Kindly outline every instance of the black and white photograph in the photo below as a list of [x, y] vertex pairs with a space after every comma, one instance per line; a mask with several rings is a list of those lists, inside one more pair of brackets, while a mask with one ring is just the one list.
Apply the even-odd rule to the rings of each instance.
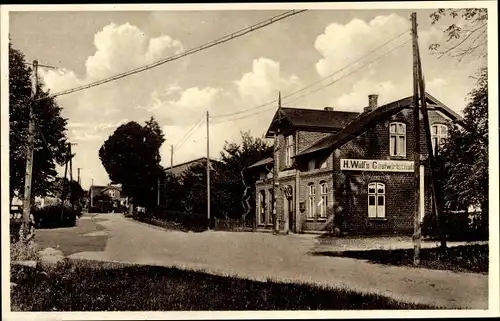
[[15, 320], [170, 318], [180, 319], [253, 318], [499, 316], [498, 123], [498, 40], [497, 1], [362, 2], [201, 4], [1, 5], [2, 319]]

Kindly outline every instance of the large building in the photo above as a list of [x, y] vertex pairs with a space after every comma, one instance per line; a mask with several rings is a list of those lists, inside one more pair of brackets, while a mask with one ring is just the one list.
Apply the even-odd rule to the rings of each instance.
[[[276, 229], [282, 232], [305, 232], [309, 231], [338, 232], [350, 234], [373, 233], [405, 233], [413, 231], [415, 206], [414, 152], [415, 140], [413, 121], [413, 97], [408, 97], [381, 106], [377, 104], [378, 95], [368, 95], [368, 106], [360, 113], [337, 111], [330, 107], [320, 110], [281, 107], [273, 117], [266, 136], [271, 139], [276, 135], [275, 157], [261, 160], [248, 168], [260, 172], [260, 178], [256, 183], [256, 225], [262, 229]], [[447, 130], [451, 122], [461, 121], [461, 117], [429, 94], [426, 95], [433, 147], [439, 146], [447, 138]], [[424, 126], [421, 120], [420, 141], [422, 155], [420, 171], [420, 199], [421, 217], [433, 210], [428, 175], [427, 152]], [[274, 215], [273, 194], [276, 195]], [[273, 180], [274, 171], [278, 176]]]

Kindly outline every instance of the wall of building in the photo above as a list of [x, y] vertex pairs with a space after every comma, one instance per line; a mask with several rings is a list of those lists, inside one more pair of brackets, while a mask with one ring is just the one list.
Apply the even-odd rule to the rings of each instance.
[[[276, 209], [280, 230], [286, 230], [285, 225], [288, 220], [284, 212], [284, 200], [282, 188], [286, 185], [292, 185], [294, 198], [298, 196], [293, 203], [295, 214], [295, 231], [300, 232], [313, 230], [318, 231], [333, 231], [335, 226], [342, 227], [343, 231], [350, 233], [409, 233], [413, 231], [415, 204], [415, 190], [413, 173], [345, 171], [340, 170], [340, 158], [395, 160], [413, 161], [415, 141], [413, 123], [413, 113], [411, 109], [405, 109], [376, 125], [330, 154], [320, 155], [327, 158], [327, 168], [309, 170], [306, 164], [299, 164], [299, 184], [296, 192], [296, 176], [291, 171], [287, 177], [278, 177], [279, 187], [277, 188]], [[328, 183], [328, 217], [324, 219], [316, 218], [312, 220], [307, 220], [308, 184], [312, 183], [316, 185], [316, 197], [319, 201], [320, 191], [319, 184], [323, 181]], [[369, 219], [368, 214], [368, 202], [367, 187], [370, 182], [381, 182], [385, 184], [385, 219]], [[389, 145], [389, 124], [396, 121], [406, 123], [406, 157], [390, 156]], [[294, 133], [295, 152], [304, 150], [328, 134], [321, 132], [300, 131]], [[285, 135], [278, 135], [279, 150], [277, 154], [280, 173], [285, 173]], [[449, 120], [443, 114], [434, 110], [429, 110], [430, 125], [440, 123], [446, 124]], [[426, 166], [425, 175], [426, 188], [425, 193], [426, 212], [430, 213], [432, 209], [430, 199], [429, 171]], [[422, 163], [427, 164], [425, 130], [423, 121], [420, 130], [420, 145], [423, 156]], [[272, 188], [272, 179], [265, 183], [261, 182], [256, 184], [256, 192]], [[300, 203], [304, 203], [305, 211], [300, 210]], [[269, 224], [264, 227], [273, 228]]]

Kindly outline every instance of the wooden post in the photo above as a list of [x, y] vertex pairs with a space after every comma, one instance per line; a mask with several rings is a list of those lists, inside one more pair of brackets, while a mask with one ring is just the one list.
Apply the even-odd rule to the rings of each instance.
[[[441, 247], [444, 252], [447, 246], [446, 243], [446, 235], [444, 231], [444, 225], [443, 218], [440, 214], [440, 206], [439, 201], [436, 194], [436, 178], [434, 174], [434, 171], [436, 167], [432, 146], [430, 125], [426, 101], [425, 92], [425, 84], [422, 69], [420, 55], [417, 51], [418, 55], [418, 62], [419, 84], [421, 95], [422, 110], [423, 116], [427, 149], [429, 162], [429, 171], [431, 186], [431, 190], [433, 202], [433, 207], [435, 214], [437, 222], [438, 231], [441, 242]], [[418, 43], [417, 48], [418, 50]]]
[[[273, 155], [274, 160], [273, 167], [273, 224], [274, 232], [277, 233], [279, 232], [279, 223], [277, 209], [276, 210], [277, 205], [278, 185], [279, 160], [279, 127], [274, 131], [274, 143], [273, 148], [274, 146]], [[279, 92], [278, 103], [278, 110], [277, 115], [278, 119], [277, 120], [279, 126], [280, 121], [279, 122], [281, 107], [281, 92]]]
[[69, 151], [69, 172], [70, 176], [69, 183], [69, 189], [70, 201], [72, 209], [74, 209], [74, 197], [72, 194], [73, 190], [72, 189], [73, 176], [72, 175], [72, 158], [73, 158], [71, 146], [72, 144], [70, 143], [68, 147]]
[[172, 144], [170, 147], [170, 169], [172, 173], [173, 165], [173, 153], [174, 147]]
[[71, 145], [69, 142], [68, 145], [66, 152], [65, 159], [65, 167], [64, 176], [62, 184], [61, 201], [61, 221], [63, 221], [64, 215], [64, 210], [65, 192], [65, 185], [67, 178], [68, 165], [69, 159], [68, 160], [70, 149], [71, 151]]
[[210, 216], [211, 218], [210, 207], [211, 203], [210, 198], [210, 158], [209, 149], [210, 145], [209, 140], [209, 113], [207, 109], [206, 115], [207, 145], [207, 161], [206, 165], [207, 185], [207, 217], [209, 221], [209, 227], [210, 225]]
[[38, 84], [38, 76], [37, 72], [38, 68], [38, 62], [34, 59], [33, 64], [32, 87], [29, 104], [28, 135], [26, 160], [25, 185], [23, 204], [23, 222], [20, 231], [20, 240], [24, 242], [28, 241], [30, 238], [30, 216], [31, 204], [32, 182], [32, 172], [34, 152], [34, 134], [35, 130], [34, 117], [34, 110], [35, 98], [37, 94]]
[[411, 14], [412, 26], [413, 57], [413, 105], [414, 103], [413, 119], [415, 143], [414, 150], [414, 184], [415, 194], [414, 230], [413, 240], [414, 246], [414, 265], [420, 265], [421, 232], [420, 234], [420, 204], [419, 200], [420, 194], [420, 137], [420, 113], [418, 92], [419, 88], [418, 86], [419, 82], [418, 65], [418, 42], [416, 14], [415, 12]]
[[158, 176], [157, 183], [157, 204], [159, 207], [160, 203], [160, 179]]

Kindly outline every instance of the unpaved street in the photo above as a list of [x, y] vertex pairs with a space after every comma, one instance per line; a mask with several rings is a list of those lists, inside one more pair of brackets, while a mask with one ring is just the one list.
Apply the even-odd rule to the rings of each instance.
[[[101, 260], [129, 263], [185, 267], [193, 269], [202, 269], [211, 273], [231, 275], [260, 280], [272, 279], [286, 281], [308, 282], [334, 286], [348, 287], [360, 291], [375, 292], [401, 300], [454, 308], [487, 309], [488, 287], [488, 279], [486, 275], [414, 268], [377, 265], [354, 259], [313, 256], [307, 253], [314, 247], [317, 241], [316, 236], [306, 235], [291, 235], [285, 236], [260, 233], [237, 233], [212, 231], [201, 233], [187, 233], [176, 231], [166, 231], [128, 219], [119, 214], [102, 214], [92, 217], [84, 217], [79, 224], [86, 220], [94, 220], [106, 229], [97, 235], [105, 234], [108, 238], [104, 250], [89, 249], [84, 252], [70, 254], [70, 258]], [[92, 238], [88, 234], [80, 237]], [[66, 233], [71, 233], [71, 229], [66, 229]]]

